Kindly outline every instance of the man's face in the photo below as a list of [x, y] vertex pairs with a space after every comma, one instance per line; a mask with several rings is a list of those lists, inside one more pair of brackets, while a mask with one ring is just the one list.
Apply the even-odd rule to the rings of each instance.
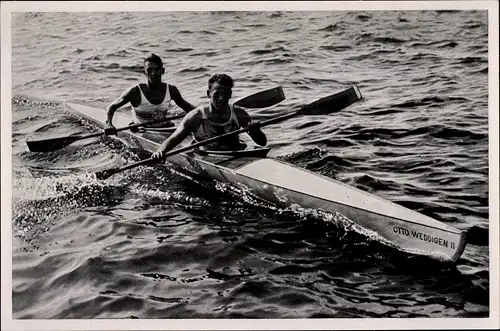
[[161, 82], [161, 77], [164, 73], [165, 71], [163, 67], [151, 62], [147, 61], [144, 64], [144, 70], [145, 74], [148, 79], [149, 82], [153, 83], [157, 83]]
[[211, 87], [208, 91], [208, 96], [210, 97], [212, 105], [220, 109], [225, 107], [228, 103], [232, 95], [232, 89], [226, 85], [222, 85], [216, 82]]

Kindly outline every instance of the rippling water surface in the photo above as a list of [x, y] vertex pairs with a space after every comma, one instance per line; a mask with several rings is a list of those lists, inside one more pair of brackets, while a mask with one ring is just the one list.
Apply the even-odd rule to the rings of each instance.
[[[340, 11], [336, 12], [300, 12], [18, 13], [13, 15], [12, 47], [13, 259], [13, 318], [243, 318], [366, 317], [484, 317], [489, 315], [488, 202], [488, 20], [487, 11]], [[107, 181], [96, 181], [91, 172], [135, 160], [133, 153], [113, 139], [97, 138], [78, 142], [53, 153], [29, 153], [24, 140], [97, 131], [82, 124], [66, 112], [61, 102], [66, 100], [104, 108], [126, 88], [143, 80], [141, 58], [151, 51], [159, 54], [166, 63], [166, 81], [176, 85], [186, 99], [195, 104], [204, 103], [207, 78], [220, 71], [235, 77], [234, 98], [281, 84], [288, 99], [273, 108], [252, 111], [257, 118], [270, 117], [357, 83], [365, 99], [335, 115], [319, 118], [298, 118], [264, 129], [273, 148], [272, 155], [370, 192], [470, 232], [463, 256], [452, 266], [404, 254], [342, 226], [341, 216], [297, 207], [282, 209], [247, 195], [225, 184], [199, 182], [151, 166], [115, 175]]]

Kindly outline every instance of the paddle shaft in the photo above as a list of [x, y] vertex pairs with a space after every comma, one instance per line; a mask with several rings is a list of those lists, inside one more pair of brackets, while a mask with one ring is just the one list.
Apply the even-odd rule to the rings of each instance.
[[[278, 86], [267, 90], [261, 91], [240, 99], [233, 104], [247, 108], [264, 108], [272, 106], [284, 100], [285, 96], [282, 87]], [[27, 144], [30, 151], [35, 152], [51, 152], [65, 147], [79, 140], [102, 136], [106, 135], [105, 131], [86, 135], [78, 135], [30, 141], [31, 140], [26, 141]], [[154, 120], [130, 125], [125, 127], [115, 128], [115, 132], [133, 129], [138, 127], [167, 122], [172, 120], [179, 119], [185, 116], [185, 114], [179, 114], [181, 115], [170, 116], [160, 120]]]
[[[312, 103], [302, 107], [299, 110], [292, 112], [266, 120], [260, 123], [260, 127], [262, 127], [277, 123], [300, 115], [311, 115], [328, 114], [339, 111], [353, 103], [361, 98], [361, 94], [356, 86], [333, 95], [322, 98]], [[177, 154], [203, 146], [227, 137], [243, 133], [250, 130], [250, 126], [236, 130], [183, 147], [166, 153], [163, 156], [163, 160], [173, 155]], [[159, 162], [155, 159], [149, 158], [116, 169], [112, 169], [101, 172], [101, 177], [106, 178], [116, 173], [130, 169], [141, 165], [145, 165], [154, 162]], [[328, 106], [328, 110], [323, 109]]]
[[[36, 140], [32, 141], [28, 140], [26, 142], [30, 151], [39, 152], [49, 152], [57, 150], [65, 147], [69, 145], [74, 142], [85, 139], [107, 135], [103, 131], [95, 133], [86, 135], [78, 135], [46, 139], [42, 140]], [[116, 129], [117, 132], [126, 130], [145, 125], [164, 122], [169, 121], [173, 119], [178, 119], [183, 117], [185, 115], [178, 115], [172, 116], [166, 118], [160, 122], [156, 121], [153, 121], [135, 124], [128, 126]]]
[[[283, 121], [299, 115], [325, 115], [342, 110], [358, 100], [362, 99], [361, 93], [356, 85], [339, 93], [322, 98], [302, 107], [296, 111], [269, 119], [260, 123], [260, 127], [262, 127]], [[247, 127], [226, 133], [216, 137], [211, 138], [168, 152], [163, 155], [163, 160], [173, 155], [181, 153], [202, 146], [206, 145], [218, 140], [245, 132], [249, 131], [251, 127], [247, 125]], [[95, 174], [98, 179], [105, 179], [116, 173], [158, 161], [157, 159], [150, 158], [118, 168], [105, 170]]]
[[[198, 142], [166, 153], [163, 156], [163, 158], [167, 158], [173, 155], [177, 154], [203, 146], [227, 137], [243, 133], [248, 131], [251, 127], [245, 127], [234, 131]], [[127, 170], [141, 165], [145, 165], [154, 162], [159, 162], [155, 159], [150, 158], [148, 159], [142, 160], [119, 168], [115, 171], [111, 171], [110, 174]], [[283, 115], [261, 122], [261, 127], [279, 122], [293, 117], [297, 116], [299, 112], [295, 112]]]
[[[166, 122], [177, 119], [183, 118], [186, 114], [179, 114], [181, 115], [169, 116], [159, 121], [158, 120], [154, 120], [145, 122], [138, 123], [124, 127], [114, 129], [117, 132], [123, 131], [140, 127], [152, 124], [156, 124]], [[98, 132], [98, 133], [86, 135], [84, 136], [76, 136], [80, 138], [78, 139], [90, 138], [105, 135], [105, 133], [103, 132]]]

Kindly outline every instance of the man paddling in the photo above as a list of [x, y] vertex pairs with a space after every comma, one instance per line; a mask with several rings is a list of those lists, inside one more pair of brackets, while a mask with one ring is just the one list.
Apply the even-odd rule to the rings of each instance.
[[170, 127], [175, 125], [171, 122], [167, 122], [161, 121], [166, 117], [171, 105], [171, 99], [187, 113], [195, 108], [195, 107], [183, 99], [178, 89], [173, 85], [162, 82], [162, 76], [165, 72], [161, 58], [157, 55], [152, 53], [144, 59], [144, 73], [147, 78], [147, 84], [141, 83], [126, 90], [121, 96], [108, 106], [107, 111], [107, 118], [105, 130], [105, 134], [116, 134], [116, 130], [112, 123], [113, 115], [117, 109], [131, 102], [135, 123], [140, 123], [157, 120], [158, 124], [148, 125], [148, 127]]
[[[241, 107], [229, 104], [234, 83], [231, 77], [225, 74], [216, 74], [209, 79], [208, 86], [207, 95], [210, 99], [209, 105], [203, 105], [189, 112], [178, 126], [175, 132], [169, 137], [168, 137], [151, 157], [154, 159], [163, 159], [163, 155], [175, 147], [191, 134], [193, 135], [195, 141], [200, 141], [215, 137], [238, 129], [244, 127], [250, 127], [248, 133], [255, 143], [264, 147], [267, 143], [267, 136], [261, 131], [259, 122], [252, 122], [250, 115]], [[226, 139], [217, 141], [207, 145], [206, 150], [240, 150], [247, 147], [241, 143], [238, 136], [231, 136]]]

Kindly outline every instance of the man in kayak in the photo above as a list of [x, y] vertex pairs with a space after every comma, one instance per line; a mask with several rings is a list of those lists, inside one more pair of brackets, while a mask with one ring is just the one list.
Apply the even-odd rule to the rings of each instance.
[[[234, 84], [232, 78], [225, 74], [216, 74], [209, 79], [208, 86], [207, 95], [210, 99], [209, 105], [202, 105], [188, 113], [171, 136], [167, 138], [151, 157], [155, 159], [163, 159], [163, 155], [175, 147], [191, 134], [193, 135], [195, 141], [201, 141], [221, 135], [241, 128], [250, 126], [248, 133], [255, 143], [264, 147], [267, 143], [267, 138], [260, 128], [260, 122], [252, 122], [251, 118], [247, 112], [241, 107], [228, 104], [232, 94], [232, 89]], [[241, 143], [238, 136], [232, 136], [206, 145], [206, 150], [240, 150], [247, 147]]]
[[116, 134], [115, 128], [112, 123], [112, 119], [114, 114], [117, 109], [131, 102], [134, 118], [135, 123], [157, 120], [158, 124], [151, 125], [151, 127], [169, 127], [175, 125], [171, 122], [161, 122], [167, 115], [172, 100], [187, 113], [195, 108], [195, 107], [183, 99], [178, 89], [173, 85], [162, 82], [162, 76], [165, 72], [161, 58], [157, 55], [152, 53], [144, 59], [144, 73], [147, 78], [147, 84], [142, 83], [132, 87], [127, 90], [117, 99], [110, 104], [107, 109], [107, 118], [105, 130], [105, 134]]

